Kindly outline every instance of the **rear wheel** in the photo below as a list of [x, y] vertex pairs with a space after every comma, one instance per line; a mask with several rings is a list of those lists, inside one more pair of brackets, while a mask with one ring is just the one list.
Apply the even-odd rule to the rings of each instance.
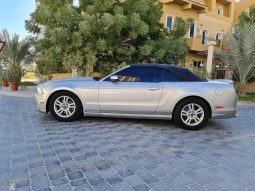
[[77, 119], [82, 116], [82, 106], [79, 99], [73, 94], [69, 92], [56, 92], [58, 93], [54, 94], [50, 100], [49, 107], [49, 109], [53, 117], [57, 119], [59, 121], [67, 122], [76, 120]]
[[190, 130], [197, 130], [203, 128], [208, 122], [210, 115], [210, 109], [209, 109], [207, 104], [202, 100], [197, 98], [189, 98], [191, 99], [186, 99], [181, 102], [177, 105], [175, 110], [174, 113], [174, 120], [177, 124], [179, 126], [185, 129]]

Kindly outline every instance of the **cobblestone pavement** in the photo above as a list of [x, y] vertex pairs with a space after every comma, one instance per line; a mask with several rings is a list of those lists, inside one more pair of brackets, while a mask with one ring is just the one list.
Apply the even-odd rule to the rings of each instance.
[[166, 191], [206, 190], [219, 191], [223, 190], [238, 191], [255, 191], [255, 105], [239, 105], [239, 118], [224, 120], [214, 120], [210, 122], [207, 128], [199, 131], [187, 131], [177, 128], [171, 121], [154, 120], [120, 119], [90, 118], [71, 123], [58, 123], [51, 116], [39, 113], [36, 109], [34, 100], [30, 98], [23, 98], [0, 96], [0, 190], [38, 190], [67, 191], [71, 190], [136, 191], [145, 191], [149, 190]]
[[1, 87], [0, 85], [0, 96], [4, 96], [2, 95], [8, 96], [25, 97], [33, 98], [36, 93], [37, 93], [36, 90], [36, 86], [20, 87], [19, 86], [19, 91], [11, 91], [9, 87]]

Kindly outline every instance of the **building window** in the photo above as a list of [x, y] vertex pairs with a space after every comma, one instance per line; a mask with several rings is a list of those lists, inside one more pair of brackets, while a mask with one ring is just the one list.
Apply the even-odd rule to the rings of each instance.
[[173, 24], [173, 17], [169, 16], [167, 16], [166, 29], [167, 27], [168, 31], [172, 30]]
[[204, 30], [202, 33], [202, 44], [206, 44], [207, 42], [208, 33], [207, 30]]
[[204, 67], [204, 62], [202, 61], [194, 61], [193, 59], [192, 63], [193, 67], [201, 68]]
[[195, 24], [193, 21], [190, 25], [189, 34], [190, 39], [191, 38], [195, 36]]
[[218, 15], [222, 16], [223, 14], [223, 8], [217, 8], [217, 15]]
[[217, 33], [216, 35], [216, 39], [215, 37], [216, 41], [221, 40], [222, 40], [222, 36], [221, 33]]

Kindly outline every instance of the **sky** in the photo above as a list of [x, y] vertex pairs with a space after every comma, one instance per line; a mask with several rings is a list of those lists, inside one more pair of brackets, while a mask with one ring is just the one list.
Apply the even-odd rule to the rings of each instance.
[[6, 28], [9, 32], [10, 34], [14, 34], [14, 33], [18, 34], [22, 38], [30, 34], [25, 30], [24, 23], [25, 20], [30, 18], [30, 13], [32, 13], [35, 9], [35, 0], [0, 0], [1, 4], [0, 11], [0, 30], [4, 29]]
[[[24, 23], [25, 20], [30, 18], [30, 13], [34, 12], [35, 8], [35, 0], [0, 0], [1, 5], [0, 10], [0, 29], [2, 32], [2, 29], [7, 29], [11, 35], [12, 34], [16, 33], [17, 34], [22, 38], [30, 34], [25, 30]], [[74, 0], [74, 5], [78, 5], [78, 0]]]

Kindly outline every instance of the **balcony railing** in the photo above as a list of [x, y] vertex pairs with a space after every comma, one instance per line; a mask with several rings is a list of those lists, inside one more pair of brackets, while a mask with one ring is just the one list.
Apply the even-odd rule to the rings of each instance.
[[189, 49], [195, 51], [204, 51], [208, 49], [208, 46], [206, 44], [202, 44], [202, 40], [201, 36], [198, 36], [194, 38], [189, 38], [188, 41]]
[[222, 45], [222, 40], [216, 40], [216, 47], [220, 47], [221, 49]]
[[205, 0], [191, 0], [191, 2], [205, 6], [206, 6], [205, 2], [203, 1]]
[[203, 13], [207, 11], [207, 7], [205, 1], [203, 0], [160, 0], [164, 3], [169, 3], [173, 2], [176, 3], [183, 5], [183, 9], [194, 9], [198, 10], [199, 13]]
[[189, 38], [188, 41], [189, 49], [195, 51], [203, 51], [208, 50], [208, 47], [207, 42], [212, 41], [216, 41], [215, 50], [221, 50], [223, 46], [222, 40], [216, 40], [213, 38], [207, 37], [205, 41], [205, 44], [202, 44], [202, 37], [200, 36], [198, 36], [194, 38]]

